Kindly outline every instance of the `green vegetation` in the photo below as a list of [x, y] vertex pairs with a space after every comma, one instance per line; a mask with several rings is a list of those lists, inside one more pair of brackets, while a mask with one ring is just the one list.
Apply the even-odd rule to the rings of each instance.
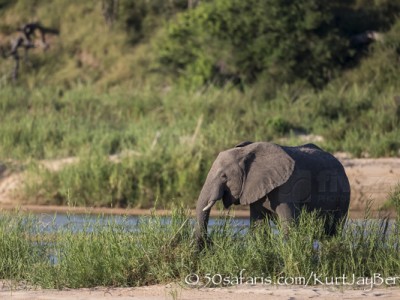
[[316, 86], [323, 84], [336, 70], [340, 65], [338, 61], [346, 48], [346, 42], [332, 26], [333, 16], [330, 12], [330, 5], [314, 0], [302, 1], [301, 5], [293, 1], [250, 1], [226, 0], [224, 1], [213, 1], [202, 5], [193, 12], [189, 11], [178, 16], [175, 22], [168, 27], [168, 32], [161, 46], [161, 61], [174, 71], [183, 73], [191, 85], [202, 84], [208, 81], [216, 82], [236, 76], [238, 80], [246, 82], [254, 81], [260, 73], [264, 73], [262, 79], [278, 77], [277, 84], [292, 82], [297, 79], [303, 79]]
[[261, 226], [247, 233], [239, 231], [229, 224], [234, 221], [228, 218], [213, 227], [210, 233], [211, 243], [203, 252], [197, 253], [193, 242], [191, 221], [185, 212], [176, 208], [168, 226], [162, 217], [153, 216], [140, 219], [133, 231], [126, 222], [118, 223], [111, 220], [105, 225], [100, 216], [97, 222], [87, 223], [82, 227], [72, 222], [66, 227], [58, 228], [53, 224], [42, 224], [35, 217], [18, 213], [4, 213], [0, 220], [0, 278], [7, 278], [19, 282], [23, 280], [28, 284], [51, 288], [70, 288], [102, 286], [138, 286], [175, 281], [183, 283], [189, 274], [197, 274], [200, 279], [199, 285], [207, 283], [207, 274], [212, 277], [216, 275], [210, 285], [223, 285], [218, 274], [224, 278], [229, 276], [234, 285], [234, 277], [239, 277], [241, 270], [245, 269], [242, 275], [246, 278], [269, 277], [275, 282], [281, 277], [301, 276], [307, 278], [314, 273], [319, 279], [346, 276], [351, 283], [353, 274], [357, 277], [373, 277], [376, 272], [384, 278], [398, 273], [400, 258], [398, 238], [399, 234], [398, 220], [390, 225], [385, 221], [375, 221], [366, 219], [358, 223], [350, 223], [336, 238], [326, 238], [323, 233], [321, 221], [316, 218], [315, 214], [304, 214], [301, 219], [299, 225], [290, 227], [287, 236], [271, 229], [269, 225]]
[[389, 194], [388, 200], [387, 201], [385, 205], [390, 208], [394, 208], [399, 216], [400, 214], [400, 184], [398, 184]]
[[[266, 140], [287, 144], [303, 143], [298, 134], [321, 135], [324, 140], [318, 144], [330, 151], [347, 151], [356, 156], [399, 156], [400, 142], [400, 92], [399, 71], [400, 35], [400, 3], [384, 0], [331, 1], [322, 7], [316, 0], [296, 1], [204, 1], [190, 10], [184, 0], [164, 1], [111, 0], [95, 1], [4, 1], [0, 3], [0, 43], [5, 50], [7, 42], [15, 36], [15, 28], [36, 19], [46, 26], [60, 29], [60, 36], [48, 36], [49, 49], [44, 51], [38, 47], [29, 51], [29, 64], [21, 63], [19, 80], [15, 84], [9, 79], [14, 60], [0, 58], [0, 161], [23, 165], [30, 173], [24, 200], [34, 203], [130, 207], [151, 207], [155, 204], [165, 207], [178, 203], [192, 206], [211, 163], [219, 151], [245, 140]], [[42, 160], [67, 158], [78, 157], [78, 162], [55, 172], [42, 167]], [[352, 45], [350, 38], [367, 30], [379, 31], [383, 39], [372, 43]]]

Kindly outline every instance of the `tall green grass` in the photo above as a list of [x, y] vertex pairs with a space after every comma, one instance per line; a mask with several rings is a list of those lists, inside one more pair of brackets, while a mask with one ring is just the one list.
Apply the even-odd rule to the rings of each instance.
[[393, 187], [388, 196], [388, 199], [385, 204], [385, 207], [393, 208], [397, 211], [397, 215], [400, 216], [400, 183]]
[[[305, 143], [298, 135], [310, 133], [322, 136], [324, 140], [316, 143], [329, 151], [346, 151], [358, 156], [397, 156], [399, 147], [399, 121], [396, 95], [400, 92], [396, 86], [382, 91], [356, 84], [342, 86], [336, 83], [319, 92], [295, 86], [287, 86], [274, 95], [267, 96], [258, 90], [250, 89], [242, 92], [232, 87], [219, 88], [211, 86], [201, 91], [186, 91], [176, 87], [166, 90], [145, 86], [137, 90], [116, 89], [102, 94], [92, 87], [84, 86], [71, 90], [61, 91], [56, 88], [44, 88], [33, 91], [11, 87], [0, 90], [0, 157], [1, 161], [18, 160], [28, 166], [30, 177], [25, 197], [29, 202], [63, 204], [132, 207], [152, 207], [158, 198], [164, 207], [173, 202], [193, 205], [210, 166], [219, 152], [245, 140], [268, 141], [291, 145]], [[42, 160], [71, 157], [80, 158], [76, 164], [66, 166], [57, 172], [47, 170], [41, 167]]]
[[326, 139], [320, 145], [333, 151], [342, 150], [358, 156], [398, 156], [399, 104], [397, 100], [400, 90], [392, 85], [382, 90], [367, 85], [336, 82], [319, 92], [290, 85], [269, 97], [252, 89], [242, 92], [229, 87], [223, 89], [211, 86], [201, 91], [185, 91], [173, 86], [168, 91], [148, 86], [135, 90], [116, 89], [102, 94], [89, 85], [66, 91], [55, 88], [42, 88], [32, 91], [21, 88], [8, 87], [0, 90], [0, 158], [5, 159], [45, 159], [79, 155], [89, 151], [109, 155], [131, 150], [146, 153], [159, 150], [168, 153], [183, 151], [196, 154], [203, 151], [214, 154], [243, 140], [270, 140], [279, 142], [301, 133], [319, 134]]
[[264, 277], [276, 281], [282, 277], [301, 276], [307, 278], [314, 273], [320, 278], [345, 276], [370, 277], [378, 273], [383, 277], [398, 275], [400, 268], [399, 233], [398, 220], [389, 225], [386, 221], [367, 219], [352, 223], [344, 228], [337, 237], [329, 238], [324, 235], [321, 220], [317, 219], [315, 214], [303, 214], [298, 225], [291, 225], [287, 234], [271, 229], [268, 223], [249, 231], [238, 230], [231, 226], [232, 219], [224, 220], [210, 229], [210, 243], [202, 252], [198, 252], [193, 241], [193, 232], [192, 221], [183, 209], [175, 209], [170, 221], [166, 223], [163, 217], [152, 216], [140, 219], [134, 229], [126, 224], [111, 220], [106, 224], [100, 220], [82, 227], [71, 224], [63, 228], [53, 228], [52, 232], [43, 232], [43, 226], [36, 218], [19, 213], [2, 213], [0, 225], [1, 242], [0, 246], [1, 278], [10, 279], [14, 282], [24, 281], [30, 284], [50, 288], [108, 286], [138, 286], [175, 281], [185, 283], [191, 278], [200, 285], [207, 283], [207, 278], [214, 278], [208, 285], [225, 285], [219, 278], [232, 278], [242, 275], [246, 278]]

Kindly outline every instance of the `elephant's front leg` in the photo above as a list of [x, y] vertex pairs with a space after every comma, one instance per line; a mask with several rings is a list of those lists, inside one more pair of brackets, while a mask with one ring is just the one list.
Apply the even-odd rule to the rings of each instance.
[[288, 234], [290, 224], [295, 220], [297, 216], [300, 208], [296, 206], [296, 200], [298, 199], [293, 199], [293, 195], [289, 194], [284, 190], [283, 192], [279, 187], [271, 192], [268, 196], [268, 202], [267, 202], [270, 207], [270, 212], [271, 210], [279, 223], [280, 224], [276, 223], [282, 232], [286, 235]]
[[258, 226], [263, 223], [263, 221], [267, 218], [273, 217], [271, 212], [268, 208], [268, 202], [265, 196], [264, 198], [263, 198], [251, 204], [250, 205], [250, 219], [251, 227], [253, 228]]

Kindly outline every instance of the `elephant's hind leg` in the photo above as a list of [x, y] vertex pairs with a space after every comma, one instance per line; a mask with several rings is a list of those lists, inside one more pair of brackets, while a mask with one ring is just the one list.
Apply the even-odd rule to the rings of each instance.
[[337, 235], [338, 232], [342, 226], [344, 226], [347, 217], [347, 213], [343, 213], [342, 211], [335, 211], [334, 213], [327, 216], [325, 220], [325, 234], [329, 236], [333, 236]]

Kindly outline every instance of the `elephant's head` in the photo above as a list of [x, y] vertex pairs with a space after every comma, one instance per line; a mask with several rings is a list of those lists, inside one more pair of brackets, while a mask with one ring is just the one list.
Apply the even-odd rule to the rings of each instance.
[[227, 150], [220, 153], [214, 162], [209, 172], [198, 199], [196, 209], [197, 221], [196, 236], [199, 246], [202, 247], [206, 238], [208, 221], [211, 209], [218, 199], [222, 199], [226, 209], [233, 204], [250, 204], [262, 198], [275, 188], [281, 185], [287, 181], [293, 172], [294, 166], [294, 160], [279, 146], [271, 143], [261, 142], [255, 143], [245, 142], [232, 149]]

